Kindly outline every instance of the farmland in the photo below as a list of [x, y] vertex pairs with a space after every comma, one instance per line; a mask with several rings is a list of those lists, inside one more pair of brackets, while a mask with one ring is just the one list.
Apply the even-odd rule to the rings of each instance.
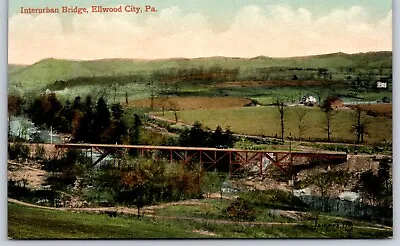
[[358, 108], [370, 114], [371, 115], [379, 116], [383, 116], [392, 117], [392, 104], [356, 104], [358, 105], [353, 105], [349, 106], [353, 109], [357, 109]]
[[[245, 108], [223, 109], [185, 110], [177, 113], [179, 120], [190, 124], [196, 121], [200, 122], [205, 126], [213, 129], [218, 125], [224, 128], [229, 127], [233, 132], [252, 135], [276, 136], [280, 134], [279, 121], [279, 113], [277, 108], [272, 106], [266, 107], [255, 107]], [[290, 133], [293, 138], [312, 139], [326, 140], [326, 132], [324, 128], [326, 124], [324, 112], [317, 108], [299, 107], [287, 107], [287, 112], [285, 118], [285, 130], [287, 138]], [[332, 119], [332, 140], [337, 141], [354, 142], [356, 139], [352, 128], [356, 121], [355, 111], [349, 110], [338, 110], [334, 112]], [[392, 119], [385, 117], [375, 117], [364, 115], [365, 122], [368, 122], [367, 127], [368, 134], [366, 138], [367, 143], [378, 143], [382, 141], [390, 141], [392, 134]], [[173, 112], [166, 112], [165, 117], [170, 120], [175, 120]], [[300, 137], [299, 133], [299, 124], [304, 128]], [[303, 123], [299, 123], [299, 118], [304, 113]]]
[[136, 100], [128, 104], [129, 107], [139, 107], [170, 110], [172, 109], [177, 110], [199, 109], [204, 108], [223, 108], [242, 107], [251, 104], [251, 100], [246, 98], [224, 97], [160, 97], [152, 99]]

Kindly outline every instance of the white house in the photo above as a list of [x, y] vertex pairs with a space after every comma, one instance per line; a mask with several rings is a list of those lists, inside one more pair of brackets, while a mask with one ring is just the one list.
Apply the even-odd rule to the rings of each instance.
[[376, 85], [378, 89], [379, 88], [387, 88], [387, 83], [385, 82], [378, 81]]
[[303, 105], [311, 106], [315, 105], [317, 101], [316, 98], [310, 95], [307, 95], [303, 96], [303, 97], [300, 102], [300, 104], [305, 104]]

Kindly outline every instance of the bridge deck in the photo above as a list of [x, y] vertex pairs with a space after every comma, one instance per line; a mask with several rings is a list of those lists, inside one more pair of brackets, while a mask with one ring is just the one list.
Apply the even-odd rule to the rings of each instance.
[[55, 148], [65, 148], [88, 149], [92, 148], [113, 149], [134, 149], [157, 150], [171, 150], [194, 151], [206, 151], [229, 152], [239, 152], [258, 153], [262, 152], [267, 153], [279, 153], [283, 154], [290, 153], [296, 155], [300, 155], [304, 156], [311, 155], [325, 155], [334, 157], [336, 156], [340, 157], [347, 156], [346, 152], [339, 152], [317, 151], [313, 152], [301, 151], [293, 151], [271, 150], [248, 150], [244, 149], [224, 148], [195, 147], [170, 146], [163, 146], [141, 145], [124, 145], [102, 144], [90, 144], [69, 143], [65, 144], [55, 144]]

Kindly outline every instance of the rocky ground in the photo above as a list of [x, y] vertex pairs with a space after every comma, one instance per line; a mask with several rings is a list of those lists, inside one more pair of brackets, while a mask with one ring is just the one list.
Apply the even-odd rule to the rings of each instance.
[[[356, 186], [357, 180], [361, 173], [371, 170], [376, 174], [379, 167], [379, 160], [389, 156], [379, 155], [349, 155], [347, 161], [343, 163], [335, 165], [322, 165], [313, 167], [309, 169], [304, 169], [298, 172], [295, 178], [296, 181], [304, 181], [310, 176], [323, 172], [344, 170], [352, 174], [346, 185], [341, 185], [333, 184], [328, 192], [331, 197], [338, 197], [341, 192], [350, 191]], [[293, 191], [294, 188], [288, 182], [278, 181], [267, 174], [266, 176], [260, 177], [256, 175], [249, 176], [245, 178], [242, 178], [233, 182], [236, 187], [243, 187], [252, 190], [261, 190], [278, 189], [288, 191]], [[310, 185], [307, 187], [311, 193], [310, 195], [320, 195], [319, 188], [315, 185]]]
[[[379, 160], [385, 157], [381, 155], [350, 155], [347, 161], [341, 164], [330, 166], [324, 165], [302, 170], [296, 176], [297, 181], [301, 181], [312, 175], [329, 170], [346, 170], [352, 174], [352, 178], [343, 186], [336, 185], [334, 184], [328, 192], [333, 197], [337, 197], [341, 192], [350, 191], [355, 187], [357, 179], [362, 172], [372, 169], [376, 173], [379, 166]], [[8, 161], [8, 180], [20, 181], [32, 189], [41, 189], [45, 188], [45, 180], [49, 173], [41, 169], [41, 165], [34, 161]], [[251, 175], [249, 176], [233, 180], [232, 180], [231, 184], [235, 187], [240, 189], [259, 190], [278, 189], [288, 191], [293, 191], [294, 188], [286, 181], [278, 181], [270, 175], [268, 175], [261, 177], [257, 175]], [[84, 205], [84, 201], [81, 201], [77, 198], [71, 197], [69, 206], [75, 207]], [[318, 187], [314, 185], [311, 185], [307, 187], [310, 191], [311, 195], [320, 195], [319, 192]], [[54, 154], [55, 150], [51, 148], [52, 154]], [[220, 197], [220, 194], [215, 195]], [[268, 168], [273, 168], [272, 166]]]

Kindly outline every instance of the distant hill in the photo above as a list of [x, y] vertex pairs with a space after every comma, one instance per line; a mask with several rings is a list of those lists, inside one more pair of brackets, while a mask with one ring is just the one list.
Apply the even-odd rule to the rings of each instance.
[[51, 58], [42, 60], [34, 64], [28, 66], [12, 65], [8, 65], [9, 85], [23, 88], [28, 87], [43, 87], [58, 80], [67, 80], [79, 77], [108, 76], [122, 76], [138, 74], [147, 74], [159, 70], [177, 69], [202, 67], [207, 69], [214, 66], [226, 69], [240, 68], [241, 72], [252, 71], [262, 68], [275, 67], [304, 68], [318, 68], [337, 69], [350, 67], [367, 69], [370, 68], [392, 68], [392, 52], [388, 51], [382, 52], [373, 52], [354, 54], [337, 53], [312, 56], [284, 58], [274, 58], [262, 56], [251, 58], [214, 57], [190, 59], [181, 58], [152, 60], [128, 59], [110, 59], [87, 61], [80, 61], [56, 59]]
[[28, 66], [29, 65], [23, 65], [13, 64], [9, 64], [8, 67], [8, 74], [11, 74], [19, 72]]

